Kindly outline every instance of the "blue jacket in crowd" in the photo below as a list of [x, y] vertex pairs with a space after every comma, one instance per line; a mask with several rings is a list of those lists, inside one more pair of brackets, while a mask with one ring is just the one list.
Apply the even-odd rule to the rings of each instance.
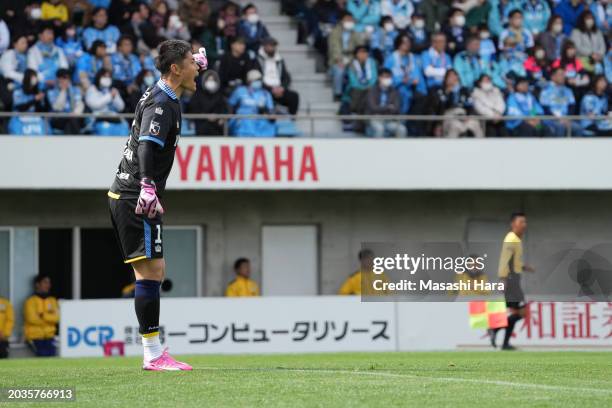
[[546, 0], [519, 0], [514, 2], [512, 7], [521, 10], [523, 14], [524, 21], [523, 26], [533, 34], [545, 31], [551, 14], [550, 8]]
[[436, 74], [428, 74], [428, 70], [432, 68], [436, 70], [441, 68], [445, 71], [452, 68], [452, 60], [448, 53], [446, 52], [439, 54], [431, 47], [427, 50], [422, 52], [421, 57], [421, 64], [428, 89], [442, 85], [444, 74], [440, 75]]
[[540, 103], [544, 109], [546, 114], [550, 114], [556, 116], [565, 116], [573, 113], [573, 107], [576, 103], [572, 90], [568, 87], [564, 85], [558, 85], [551, 82], [540, 92]]
[[104, 62], [102, 59], [97, 58], [93, 55], [88, 53], [84, 53], [77, 60], [73, 76], [73, 83], [78, 84], [80, 83], [80, 76], [81, 72], [85, 72], [90, 81], [93, 82], [96, 74], [103, 66]]
[[[271, 112], [274, 107], [272, 96], [268, 91], [262, 88], [254, 89], [249, 86], [240, 86], [234, 90], [227, 103], [234, 108], [234, 113], [239, 114], [256, 114], [264, 112]], [[267, 119], [233, 119], [229, 122], [231, 134], [238, 136], [265, 137], [275, 136], [276, 131], [275, 124]]]
[[581, 2], [575, 7], [571, 4], [571, 0], [561, 0], [561, 2], [555, 7], [554, 12], [562, 18], [563, 22], [563, 31], [568, 37], [571, 33], [572, 29], [576, 27], [577, 21], [580, 15], [584, 10], [584, 6], [582, 2]]
[[527, 74], [524, 64], [527, 57], [525, 53], [519, 51], [509, 50], [510, 51], [505, 51], [501, 54], [497, 63], [493, 67], [494, 74], [493, 77], [493, 81], [496, 86], [502, 89], [506, 89], [507, 85], [505, 81], [507, 79], [511, 80], [515, 77], [525, 77]]
[[[387, 57], [384, 63], [384, 67], [390, 70], [392, 73], [393, 86], [399, 91], [401, 102], [400, 113], [405, 114], [409, 111], [415, 92], [423, 94], [427, 93], [426, 83], [422, 73], [418, 57], [411, 53], [405, 56], [400, 55], [397, 50]], [[408, 83], [403, 82], [406, 77], [408, 78]]]
[[376, 50], [380, 50], [383, 56], [383, 60], [387, 58], [394, 50], [394, 42], [399, 33], [395, 30], [388, 32], [382, 27], [378, 27], [372, 34], [370, 41], [370, 45], [371, 49]]
[[[544, 115], [544, 110], [537, 100], [534, 95], [528, 92], [526, 94], [515, 92], [510, 94], [506, 102], [507, 110], [506, 116], [529, 116]], [[513, 129], [519, 126], [523, 122], [522, 118], [517, 120], [510, 120], [506, 121], [506, 128]]]
[[98, 29], [92, 26], [86, 28], [83, 32], [82, 36], [85, 47], [88, 51], [95, 40], [100, 40], [104, 42], [106, 46], [108, 54], [111, 54], [115, 52], [116, 48], [116, 44], [120, 36], [120, 32], [116, 26], [112, 25], [108, 25], [103, 29]]
[[[580, 115], [587, 116], [603, 116], [608, 114], [608, 101], [605, 94], [599, 96], [592, 92], [591, 92], [583, 97], [580, 107]], [[593, 135], [593, 130], [586, 130], [594, 124], [595, 124], [597, 129], [601, 131], [608, 131], [612, 130], [612, 120], [600, 120], [596, 121], [589, 119], [582, 119], [580, 124], [583, 130], [583, 135]]]
[[486, 74], [492, 77], [492, 65], [481, 58], [478, 54], [474, 55], [470, 54], [467, 50], [458, 53], [455, 56], [453, 65], [460, 78], [462, 86], [471, 89], [482, 74]]
[[370, 0], [367, 4], [362, 0], [349, 0], [346, 7], [347, 11], [352, 15], [355, 20], [355, 30], [358, 32], [362, 32], [366, 26], [378, 26], [381, 17], [380, 4], [379, 0]]
[[139, 58], [133, 54], [126, 56], [119, 52], [117, 52], [111, 56], [111, 61], [113, 69], [113, 79], [123, 82], [125, 85], [129, 85], [133, 83], [142, 68]]

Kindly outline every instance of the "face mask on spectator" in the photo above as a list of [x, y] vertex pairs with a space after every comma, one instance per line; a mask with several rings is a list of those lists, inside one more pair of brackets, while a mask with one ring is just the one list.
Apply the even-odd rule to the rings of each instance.
[[490, 33], [487, 31], [481, 31], [479, 35], [482, 40], [485, 40], [490, 38]]
[[37, 20], [41, 18], [42, 14], [41, 8], [34, 8], [30, 10], [30, 17], [35, 20]]
[[144, 83], [147, 87], [152, 86], [155, 80], [155, 79], [152, 75], [148, 75], [144, 77], [143, 81]]
[[592, 29], [594, 25], [594, 20], [592, 19], [586, 19], [585, 21], [585, 25], [587, 29]]
[[213, 79], [212, 79], [205, 81], [204, 86], [205, 89], [211, 93], [212, 93], [216, 92], [219, 88], [219, 83]]
[[350, 31], [354, 29], [355, 23], [352, 21], [346, 21], [342, 23], [343, 27], [344, 30], [349, 31]]
[[259, 18], [258, 14], [254, 13], [250, 14], [246, 18], [248, 22], [252, 24], [256, 24], [259, 20]]
[[459, 16], [455, 16], [453, 20], [455, 25], [458, 27], [463, 27], [465, 24], [465, 17], [462, 15], [457, 15]]
[[424, 28], [425, 24], [425, 21], [421, 19], [419, 19], [414, 22], [414, 27], [419, 30]]
[[390, 87], [392, 83], [392, 79], [388, 77], [386, 77], [380, 79], [380, 85], [384, 88], [388, 88]]
[[33, 76], [30, 81], [30, 83], [33, 88], [37, 86], [38, 81], [37, 77]]
[[262, 81], [260, 80], [255, 80], [257, 81], [253, 81], [250, 85], [253, 89], [258, 89], [262, 88]]
[[112, 83], [112, 79], [109, 77], [105, 76], [100, 79], [100, 86], [103, 88], [108, 88], [110, 87]]
[[538, 59], [543, 59], [545, 56], [545, 51], [541, 49], [540, 49], [535, 52], [535, 57]]
[[383, 27], [386, 32], [390, 32], [394, 30], [394, 24], [390, 22], [386, 22]]
[[493, 89], [493, 84], [491, 82], [487, 81], [481, 83], [481, 88], [485, 91], [489, 91]]
[[169, 21], [168, 25], [172, 27], [174, 27], [178, 29], [182, 28], [182, 23], [179, 16], [174, 14], [169, 17]]
[[563, 27], [564, 26], [560, 23], [555, 23], [552, 27], [552, 31], [555, 33], [560, 33], [562, 31]]

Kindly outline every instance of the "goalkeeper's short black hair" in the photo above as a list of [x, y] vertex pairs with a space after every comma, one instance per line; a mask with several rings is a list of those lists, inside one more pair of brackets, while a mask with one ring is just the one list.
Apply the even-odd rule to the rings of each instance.
[[171, 40], [166, 40], [159, 45], [158, 52], [158, 56], [155, 61], [155, 65], [162, 75], [169, 74], [172, 64], [177, 64], [181, 63], [188, 53], [192, 50], [191, 46], [187, 41], [173, 39]]

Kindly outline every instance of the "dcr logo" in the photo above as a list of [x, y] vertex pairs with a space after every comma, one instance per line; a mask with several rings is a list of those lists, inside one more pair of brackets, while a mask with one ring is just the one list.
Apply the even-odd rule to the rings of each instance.
[[87, 346], [96, 347], [101, 346], [112, 338], [114, 334], [113, 328], [109, 326], [89, 326], [81, 332], [77, 327], [68, 327], [67, 335], [68, 339], [67, 338], [68, 347], [76, 347], [83, 341]]

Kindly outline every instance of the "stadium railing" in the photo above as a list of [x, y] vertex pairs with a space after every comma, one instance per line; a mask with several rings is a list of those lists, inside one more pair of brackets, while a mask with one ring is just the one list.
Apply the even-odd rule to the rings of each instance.
[[[489, 122], [501, 122], [523, 120], [534, 120], [554, 122], [564, 121], [566, 130], [564, 137], [575, 137], [576, 133], [569, 124], [573, 123], [580, 124], [581, 120], [598, 121], [612, 121], [612, 115], [593, 116], [569, 115], [561, 117], [550, 115], [528, 116], [505, 116], [494, 118], [476, 115], [377, 115], [337, 114], [300, 114], [295, 115], [285, 114], [183, 114], [182, 118], [189, 121], [200, 120], [223, 120], [223, 134], [213, 136], [231, 136], [229, 130], [229, 120], [250, 119], [289, 120], [297, 122], [308, 121], [308, 131], [299, 136], [313, 138], [317, 137], [317, 122], [367, 122], [372, 120], [385, 121], [399, 121], [406, 124], [415, 123], [442, 122], [452, 120], [459, 120], [463, 121], [472, 119], [478, 121], [483, 128]], [[58, 112], [0, 112], [0, 120], [5, 120], [15, 116], [26, 117], [38, 117], [46, 119], [57, 118], [69, 118], [98, 119], [107, 118], [132, 120], [134, 113], [92, 113], [70, 114]], [[432, 137], [432, 135], [419, 135], [426, 137]]]

